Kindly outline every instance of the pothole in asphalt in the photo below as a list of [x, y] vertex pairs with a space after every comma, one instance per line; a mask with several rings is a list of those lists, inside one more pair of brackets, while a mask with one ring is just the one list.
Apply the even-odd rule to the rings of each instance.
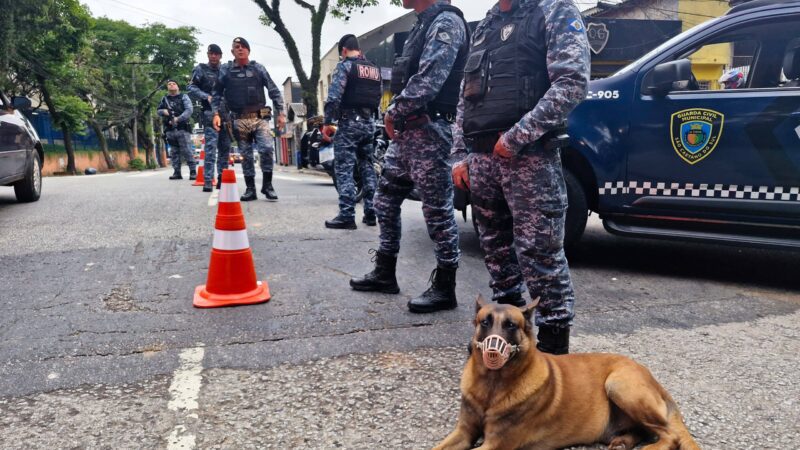
[[149, 309], [136, 305], [132, 293], [132, 287], [128, 285], [114, 287], [103, 299], [103, 302], [106, 309], [113, 312], [149, 311]]

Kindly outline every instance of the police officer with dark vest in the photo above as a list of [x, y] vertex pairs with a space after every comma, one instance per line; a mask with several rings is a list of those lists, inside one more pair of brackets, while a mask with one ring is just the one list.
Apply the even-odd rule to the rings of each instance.
[[[213, 126], [213, 112], [211, 106], [212, 95], [219, 76], [222, 52], [220, 47], [215, 44], [210, 44], [207, 52], [208, 64], [199, 64], [194, 68], [188, 90], [190, 95], [196, 100], [201, 102], [203, 110], [203, 122], [205, 143], [204, 179], [203, 192], [212, 192], [213, 186], [215, 163], [218, 169], [218, 190], [221, 186], [222, 171], [228, 167], [231, 140], [223, 122], [222, 131], [216, 131]], [[221, 118], [224, 122], [227, 117], [223, 101]]]
[[538, 327], [538, 348], [553, 354], [568, 353], [570, 328], [573, 318], [574, 293], [563, 245], [567, 199], [559, 148], [565, 141], [557, 137], [563, 132], [567, 115], [585, 97], [590, 71], [589, 47], [581, 15], [572, 0], [500, 0], [475, 29], [466, 66], [463, 90], [456, 123], [453, 156], [462, 161], [453, 165], [453, 180], [459, 187], [470, 190], [474, 213], [487, 268], [492, 278], [493, 299], [499, 303], [521, 306], [526, 303], [522, 296], [526, 286], [532, 298], [539, 300], [534, 321]]
[[174, 172], [170, 179], [182, 179], [181, 170], [181, 156], [185, 160], [190, 169], [190, 180], [194, 180], [196, 176], [196, 162], [192, 151], [193, 147], [191, 139], [189, 119], [193, 111], [191, 101], [187, 95], [180, 93], [177, 82], [173, 80], [167, 80], [167, 86], [168, 94], [162, 98], [157, 108], [157, 114], [162, 117], [165, 134], [170, 147], [170, 157]]
[[244, 159], [242, 165], [246, 186], [246, 190], [240, 201], [251, 201], [257, 198], [255, 187], [254, 148], [258, 151], [263, 180], [261, 192], [270, 200], [278, 200], [277, 196], [272, 185], [274, 145], [269, 123], [273, 113], [267, 111], [266, 106], [265, 87], [273, 102], [274, 112], [277, 116], [277, 128], [282, 129], [285, 125], [286, 119], [281, 91], [273, 81], [264, 66], [249, 59], [250, 51], [249, 43], [243, 38], [238, 37], [233, 40], [232, 49], [234, 60], [221, 67], [218, 82], [214, 88], [212, 103], [214, 128], [219, 132], [222, 122], [220, 108], [223, 98], [232, 118], [234, 135], [238, 142], [240, 151]]
[[401, 54], [396, 57], [392, 72], [392, 91], [395, 95], [384, 117], [387, 133], [393, 140], [386, 154], [385, 163], [374, 200], [374, 205], [380, 227], [380, 245], [376, 253], [374, 270], [360, 278], [350, 279], [351, 287], [356, 290], [399, 293], [395, 272], [401, 237], [401, 206], [408, 194], [416, 187], [420, 195], [429, 236], [435, 245], [436, 268], [432, 271], [430, 288], [408, 302], [409, 310], [418, 314], [456, 308], [456, 272], [460, 257], [458, 234], [453, 205], [453, 184], [450, 172], [449, 156], [452, 145], [452, 123], [455, 118], [459, 90], [468, 49], [468, 28], [461, 11], [450, 5], [448, 0], [403, 0], [403, 7], [416, 11], [418, 19], [408, 36]]
[[324, 109], [325, 113], [323, 133], [329, 136], [333, 134], [333, 123], [338, 121], [338, 130], [334, 136], [335, 159], [334, 165], [339, 197], [339, 213], [334, 219], [325, 221], [326, 228], [343, 229], [356, 229], [355, 216], [356, 190], [354, 179], [354, 168], [360, 169], [364, 195], [364, 216], [362, 222], [370, 226], [376, 225], [376, 217], [373, 208], [373, 198], [376, 182], [374, 166], [372, 162], [375, 125], [374, 121], [382, 94], [382, 81], [379, 67], [370, 62], [362, 55], [357, 38], [351, 34], [341, 38], [338, 44], [339, 54], [342, 59], [337, 65], [333, 73]]

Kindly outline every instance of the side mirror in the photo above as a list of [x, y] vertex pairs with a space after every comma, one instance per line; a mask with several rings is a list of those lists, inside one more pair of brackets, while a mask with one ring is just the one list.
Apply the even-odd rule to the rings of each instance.
[[30, 110], [32, 106], [30, 99], [23, 97], [18, 97], [16, 96], [12, 98], [12, 104], [14, 109], [21, 111]]
[[650, 82], [646, 87], [647, 91], [653, 95], [664, 96], [673, 89], [674, 84], [678, 82], [684, 82], [689, 83], [692, 78], [691, 63], [688, 59], [681, 59], [657, 65], [653, 70]]

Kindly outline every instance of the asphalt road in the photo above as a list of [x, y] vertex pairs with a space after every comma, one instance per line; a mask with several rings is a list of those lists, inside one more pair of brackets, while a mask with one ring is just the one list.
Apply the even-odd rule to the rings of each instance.
[[[188, 181], [168, 181], [169, 170], [45, 179], [41, 201], [17, 205], [11, 188], [0, 190], [0, 448], [430, 448], [450, 431], [458, 413], [458, 386], [476, 293], [489, 294], [487, 275], [471, 223], [459, 222], [463, 257], [458, 276], [459, 309], [423, 316], [407, 313], [406, 300], [424, 290], [435, 263], [418, 203], [408, 202], [403, 212], [404, 236], [398, 268], [399, 296], [351, 292], [347, 279], [370, 270], [368, 249], [376, 247], [378, 229], [364, 226], [354, 231], [325, 230], [322, 222], [336, 214], [336, 194], [328, 178], [285, 170], [275, 175], [279, 202], [254, 201], [243, 205], [258, 276], [268, 282], [274, 298], [265, 305], [200, 311], [191, 307], [194, 288], [206, 280], [215, 211], [212, 199]], [[798, 253], [619, 238], [607, 234], [597, 220], [592, 220], [582, 245], [569, 256], [577, 295], [573, 350], [624, 353], [647, 365], [680, 404], [688, 425], [704, 448], [797, 448], [800, 399], [798, 356], [800, 345], [800, 285]]]

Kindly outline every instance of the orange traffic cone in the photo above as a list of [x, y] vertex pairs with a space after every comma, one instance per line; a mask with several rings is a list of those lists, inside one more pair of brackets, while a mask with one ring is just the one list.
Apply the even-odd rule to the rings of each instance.
[[[192, 186], [204, 186], [204, 164], [205, 154], [204, 150], [201, 150], [200, 155], [200, 161], [198, 162], [196, 179]], [[212, 186], [216, 186], [216, 179], [212, 176]]]
[[231, 168], [223, 171], [214, 235], [207, 281], [205, 285], [198, 286], [195, 291], [193, 305], [199, 308], [210, 308], [262, 303], [269, 301], [271, 297], [267, 281], [257, 281], [252, 253], [250, 248], [244, 219], [237, 189], [235, 172]]

